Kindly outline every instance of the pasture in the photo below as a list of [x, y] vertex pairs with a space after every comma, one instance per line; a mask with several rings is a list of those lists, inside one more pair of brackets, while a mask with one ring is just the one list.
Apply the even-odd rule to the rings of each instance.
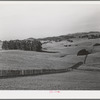
[[[14, 70], [41, 69], [60, 69], [67, 68], [72, 66], [78, 62], [83, 62], [85, 56], [77, 56], [77, 52], [80, 50], [85, 48], [86, 49], [90, 51], [92, 50], [94, 42], [95, 43], [100, 42], [100, 39], [85, 39], [87, 40], [79, 39], [73, 39], [74, 43], [70, 43], [67, 41], [55, 42], [53, 41], [49, 43], [43, 44], [43, 50], [47, 51], [49, 52], [38, 52], [32, 51], [12, 50], [0, 50], [0, 70]], [[28, 90], [32, 89], [33, 90], [78, 90], [96, 90], [100, 89], [100, 51], [100, 47], [97, 48], [95, 47], [92, 53], [88, 55], [86, 62], [86, 64], [81, 65], [79, 68], [70, 72], [54, 74], [43, 75], [37, 76], [18, 77], [14, 78], [0, 79], [0, 89], [3, 90], [24, 90], [24, 89]], [[69, 44], [72, 46], [66, 47], [63, 45], [69, 45]], [[51, 53], [54, 52], [56, 53]]]

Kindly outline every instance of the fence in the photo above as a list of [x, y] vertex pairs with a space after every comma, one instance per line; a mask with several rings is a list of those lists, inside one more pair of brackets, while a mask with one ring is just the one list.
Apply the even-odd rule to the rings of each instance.
[[25, 76], [30, 76], [35, 75], [48, 74], [57, 73], [61, 73], [70, 71], [70, 69], [74, 69], [78, 67], [82, 64], [84, 63], [80, 62], [78, 63], [73, 66], [66, 69], [37, 69], [23, 70], [0, 70], [0, 77], [3, 78], [12, 77]]

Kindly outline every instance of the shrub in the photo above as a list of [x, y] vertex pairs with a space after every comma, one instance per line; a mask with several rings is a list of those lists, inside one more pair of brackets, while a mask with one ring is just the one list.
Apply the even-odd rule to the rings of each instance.
[[97, 43], [92, 46], [100, 46], [100, 43]]

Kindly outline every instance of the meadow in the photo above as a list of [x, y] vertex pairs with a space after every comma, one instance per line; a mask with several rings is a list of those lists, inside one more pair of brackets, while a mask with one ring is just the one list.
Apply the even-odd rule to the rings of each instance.
[[[0, 50], [0, 70], [8, 70], [31, 69], [58, 69], [67, 68], [72, 66], [77, 63], [81, 61], [82, 63], [84, 60], [85, 56], [77, 56], [78, 51], [85, 48], [86, 49], [92, 53], [88, 55], [88, 56], [85, 64], [81, 65], [78, 69], [68, 72], [64, 73], [51, 74], [45, 75], [36, 76], [18, 77], [14, 78], [0, 79], [0, 89], [3, 90], [24, 90], [22, 89], [31, 90], [29, 89], [36, 90], [99, 90], [100, 88], [100, 46], [93, 48], [93, 44], [98, 43], [100, 43], [100, 39], [80, 39], [74, 38], [72, 43], [69, 42], [64, 40], [65, 41], [56, 42], [52, 41], [42, 45], [43, 50], [48, 52], [25, 51], [21, 50]], [[65, 45], [71, 45], [66, 47], [65, 46]], [[92, 48], [94, 50], [91, 52]]]

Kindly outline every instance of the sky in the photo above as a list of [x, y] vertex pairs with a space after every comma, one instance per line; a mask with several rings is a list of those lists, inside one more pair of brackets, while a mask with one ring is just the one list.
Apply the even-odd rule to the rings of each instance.
[[36, 38], [40, 38], [52, 36], [66, 35], [66, 34], [79, 32], [98, 31], [100, 31], [100, 3], [74, 3], [72, 2], [68, 3], [68, 1], [54, 1], [33, 1], [27, 2], [29, 1], [4, 1], [6, 2], [0, 1], [0, 40], [5, 40], [22, 39], [31, 38], [29, 37]]

